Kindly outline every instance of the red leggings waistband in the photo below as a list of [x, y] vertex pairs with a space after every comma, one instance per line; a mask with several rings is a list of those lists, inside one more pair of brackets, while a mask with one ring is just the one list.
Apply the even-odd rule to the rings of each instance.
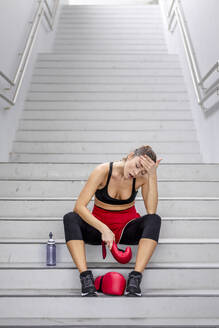
[[99, 212], [107, 212], [107, 213], [111, 212], [113, 213], [117, 212], [122, 213], [127, 213], [131, 212], [136, 211], [135, 205], [134, 205], [127, 209], [121, 210], [111, 210], [105, 209], [100, 207], [95, 204], [94, 203], [94, 208], [92, 208]]

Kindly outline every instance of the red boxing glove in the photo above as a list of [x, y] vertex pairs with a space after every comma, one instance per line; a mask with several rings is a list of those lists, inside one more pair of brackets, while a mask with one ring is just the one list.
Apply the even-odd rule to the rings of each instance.
[[[121, 249], [118, 248], [114, 240], [112, 245], [111, 252], [114, 258], [120, 263], [124, 264], [128, 263], [131, 260], [132, 256], [132, 252], [131, 247], [127, 247], [125, 251]], [[102, 251], [103, 259], [105, 259], [106, 255], [106, 247], [104, 242], [102, 240]]]
[[109, 272], [104, 275], [100, 276], [98, 276], [95, 280], [95, 287], [98, 292], [103, 292], [101, 293], [112, 295], [116, 295], [120, 296], [124, 294], [124, 292], [126, 285], [126, 280], [123, 275], [117, 272]]

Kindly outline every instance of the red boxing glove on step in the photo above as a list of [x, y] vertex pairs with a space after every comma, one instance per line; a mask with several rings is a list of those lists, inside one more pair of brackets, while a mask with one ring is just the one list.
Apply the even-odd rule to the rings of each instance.
[[98, 276], [95, 280], [95, 287], [98, 292], [103, 292], [101, 293], [112, 295], [116, 295], [120, 296], [124, 294], [124, 292], [126, 285], [126, 280], [123, 275], [117, 272], [109, 272], [104, 275], [100, 276]]
[[[126, 250], [119, 249], [116, 244], [114, 240], [112, 245], [111, 252], [114, 258], [120, 263], [125, 264], [129, 262], [131, 260], [132, 256], [132, 252], [131, 247], [127, 247]], [[103, 259], [105, 259], [106, 255], [106, 247], [104, 241], [102, 241], [102, 251]]]

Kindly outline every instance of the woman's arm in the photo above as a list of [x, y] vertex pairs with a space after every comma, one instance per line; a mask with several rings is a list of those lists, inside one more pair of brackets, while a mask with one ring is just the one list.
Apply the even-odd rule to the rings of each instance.
[[140, 156], [141, 165], [147, 170], [147, 175], [146, 182], [142, 187], [142, 194], [147, 212], [149, 214], [155, 214], [157, 210], [158, 200], [158, 194], [157, 175], [157, 171], [156, 171], [159, 164], [162, 159], [161, 159], [157, 161], [156, 162], [152, 161], [150, 157], [146, 155]]
[[104, 223], [99, 220], [88, 210], [87, 206], [90, 201], [95, 193], [98, 187], [103, 180], [106, 173], [105, 171], [105, 167], [101, 164], [100, 164], [93, 170], [88, 179], [85, 185], [81, 191], [75, 204], [75, 206], [73, 210], [74, 211], [85, 221], [89, 224], [94, 227], [102, 233], [107, 228], [108, 228]]
[[149, 175], [148, 180], [148, 193], [146, 203], [147, 201], [148, 209], [148, 214], [155, 214], [157, 210], [158, 200], [158, 190], [157, 181], [157, 177], [156, 173], [152, 175]]

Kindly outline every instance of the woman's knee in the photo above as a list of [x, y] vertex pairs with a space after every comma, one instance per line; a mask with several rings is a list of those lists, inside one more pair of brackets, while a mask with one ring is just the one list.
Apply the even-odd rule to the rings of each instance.
[[142, 223], [143, 227], [142, 230], [143, 230], [142, 234], [142, 238], [149, 238], [153, 239], [158, 242], [160, 232], [161, 224], [161, 217], [157, 214], [148, 214], [144, 216], [143, 215], [143, 219]]
[[81, 224], [82, 220], [81, 218], [76, 212], [72, 211], [70, 212], [69, 212], [63, 216], [63, 224], [65, 225], [67, 225], [72, 224], [70, 225], [77, 224], [75, 225]]
[[144, 223], [148, 223], [149, 221], [153, 221], [155, 224], [155, 221], [157, 225], [160, 226], [161, 224], [161, 218], [158, 214], [154, 213], [155, 214], [147, 214], [143, 216], [142, 217]]
[[65, 237], [66, 242], [70, 240], [83, 240], [84, 228], [83, 220], [81, 218], [76, 212], [72, 211], [64, 215], [63, 218], [64, 229]]

